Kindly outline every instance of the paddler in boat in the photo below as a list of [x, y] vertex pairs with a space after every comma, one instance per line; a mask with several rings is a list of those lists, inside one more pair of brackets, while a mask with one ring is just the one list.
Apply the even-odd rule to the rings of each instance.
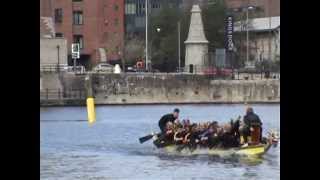
[[177, 108], [175, 108], [173, 112], [174, 113], [170, 113], [165, 115], [160, 118], [162, 119], [160, 119], [158, 124], [162, 134], [164, 134], [166, 131], [166, 124], [169, 122], [174, 123], [175, 120], [179, 118], [179, 114], [180, 110]]
[[183, 127], [183, 126], [179, 119], [176, 119], [174, 122], [173, 126], [174, 130], [174, 132], [177, 132], [177, 130]]
[[190, 120], [188, 119], [183, 119], [182, 124], [183, 128], [185, 129], [190, 126]]
[[176, 141], [175, 140], [174, 137], [175, 137], [175, 133], [179, 130], [177, 129], [181, 129], [183, 126], [179, 119], [175, 119], [173, 124], [171, 121], [169, 121], [167, 122], [165, 130], [166, 132], [160, 136], [160, 140], [166, 141], [167, 142], [171, 142], [168, 144], [171, 144]]
[[209, 135], [208, 138], [208, 142], [209, 148], [211, 148], [216, 147], [219, 143], [220, 138], [219, 138], [218, 134], [219, 126], [217, 121], [213, 121], [210, 125], [209, 128], [213, 130], [212, 131]]
[[223, 133], [221, 137], [222, 145], [222, 147], [226, 148], [237, 147], [239, 146], [239, 144], [236, 134], [235, 134], [233, 129], [233, 125], [230, 121], [230, 123], [226, 123], [223, 128]]
[[240, 127], [240, 133], [242, 134], [244, 142], [243, 146], [248, 146], [248, 138], [250, 135], [252, 140], [251, 140], [253, 144], [259, 144], [262, 140], [262, 123], [258, 115], [255, 114], [252, 107], [248, 107], [246, 110], [246, 114], [243, 119], [243, 125], [241, 129]]
[[200, 132], [201, 133], [199, 128], [197, 124], [193, 123], [191, 126], [191, 128], [189, 132], [186, 136], [185, 139], [186, 137], [188, 144], [189, 142], [189, 148], [192, 150], [196, 149], [197, 146], [200, 141], [201, 140], [199, 134], [200, 136]]
[[166, 125], [165, 130], [166, 131], [162, 134], [161, 135], [156, 141], [157, 146], [159, 147], [163, 147], [174, 143], [174, 127], [173, 123], [169, 121]]
[[173, 142], [174, 138], [174, 124], [172, 122], [168, 122], [166, 125], [165, 141], [166, 142], [170, 144]]
[[186, 130], [183, 128], [179, 128], [175, 131], [174, 136], [174, 142], [176, 145], [180, 145], [183, 144], [183, 141], [186, 134]]
[[199, 135], [201, 142], [200, 140], [200, 145], [203, 147], [207, 147], [209, 146], [209, 142], [211, 142], [214, 131], [214, 125], [209, 122], [208, 122], [204, 124], [203, 129], [201, 132], [201, 134]]

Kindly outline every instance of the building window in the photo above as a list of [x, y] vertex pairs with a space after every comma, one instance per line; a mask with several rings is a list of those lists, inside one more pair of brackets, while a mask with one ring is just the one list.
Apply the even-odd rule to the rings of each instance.
[[82, 0], [72, 0], [72, 2], [82, 2]]
[[136, 12], [137, 10], [136, 14], [142, 16], [145, 14], [145, 4], [143, 3], [144, 4], [141, 3], [139, 4], [137, 4], [137, 8]]
[[63, 13], [62, 8], [57, 8], [59, 9], [55, 9], [54, 13], [55, 23], [62, 23], [63, 15]]
[[74, 11], [73, 14], [73, 24], [76, 25], [82, 25], [83, 23], [83, 15], [82, 11]]
[[133, 15], [131, 14], [136, 14], [136, 5], [132, 3], [129, 3], [125, 5], [125, 14], [129, 15], [129, 14]]
[[116, 3], [114, 6], [114, 10], [117, 11], [119, 10], [119, 7]]
[[73, 43], [79, 43], [80, 50], [81, 49], [83, 49], [84, 48], [83, 35], [74, 35], [73, 38]]
[[64, 37], [63, 36], [63, 33], [57, 33], [56, 32], [55, 37], [60, 38]]
[[158, 2], [154, 2], [152, 5], [152, 8], [156, 8], [154, 9], [160, 8], [160, 4]]

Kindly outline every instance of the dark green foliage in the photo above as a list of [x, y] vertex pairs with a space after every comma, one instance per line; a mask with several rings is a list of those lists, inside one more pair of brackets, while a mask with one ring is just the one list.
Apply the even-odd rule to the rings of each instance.
[[[149, 18], [149, 40], [150, 38], [149, 50], [151, 57], [153, 67], [162, 71], [175, 71], [178, 64], [178, 29], [177, 22], [180, 21], [181, 26], [180, 30], [181, 36], [180, 42], [181, 50], [181, 65], [184, 66], [185, 49], [184, 42], [187, 38], [188, 33], [189, 29], [190, 19], [190, 12], [191, 6], [185, 10], [173, 8], [168, 6], [162, 8], [158, 15]], [[209, 51], [212, 51], [216, 48], [223, 48], [224, 46], [225, 17], [226, 11], [225, 5], [223, 0], [220, 0], [215, 3], [211, 3], [205, 6], [201, 7], [202, 11], [202, 18], [204, 26], [204, 30], [208, 41], [210, 42], [209, 47]], [[160, 28], [160, 32], [157, 31], [157, 28]]]

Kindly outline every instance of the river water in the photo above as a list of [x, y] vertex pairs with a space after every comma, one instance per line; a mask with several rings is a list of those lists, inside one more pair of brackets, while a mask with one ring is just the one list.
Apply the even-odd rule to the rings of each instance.
[[[41, 128], [40, 145], [40, 171], [41, 179], [64, 179], [68, 180], [77, 179], [173, 179], [181, 180], [198, 179], [230, 180], [235, 179], [280, 179], [280, 144], [276, 147], [271, 149], [260, 159], [248, 159], [228, 157], [214, 157], [205, 155], [197, 156], [183, 156], [169, 155], [154, 148], [151, 140], [143, 144], [138, 143], [138, 138], [147, 134], [151, 131], [158, 131], [157, 123], [161, 115], [171, 112], [175, 107], [180, 108], [180, 119], [189, 118], [192, 122], [213, 121], [224, 122], [243, 114], [245, 110], [245, 105], [160, 105], [144, 106], [100, 106], [96, 107], [97, 122], [91, 126], [87, 122], [86, 107], [60, 107], [40, 108], [40, 124]], [[254, 105], [253, 108], [263, 121], [264, 135], [268, 129], [280, 129], [280, 105]]]

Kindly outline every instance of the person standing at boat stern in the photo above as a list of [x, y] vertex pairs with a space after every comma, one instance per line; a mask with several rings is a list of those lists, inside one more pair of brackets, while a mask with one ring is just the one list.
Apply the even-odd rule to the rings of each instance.
[[246, 111], [246, 114], [243, 119], [244, 123], [244, 126], [241, 131], [244, 138], [245, 143], [248, 143], [248, 136], [252, 136], [253, 134], [253, 137], [251, 137], [254, 144], [258, 144], [262, 139], [262, 122], [257, 114], [255, 114], [252, 107], [248, 107]]
[[180, 110], [177, 108], [175, 108], [173, 112], [174, 113], [170, 113], [165, 115], [160, 118], [162, 119], [160, 119], [158, 124], [162, 134], [164, 134], [166, 130], [166, 125], [169, 121], [170, 122], [174, 123], [175, 120], [179, 118], [179, 114]]

